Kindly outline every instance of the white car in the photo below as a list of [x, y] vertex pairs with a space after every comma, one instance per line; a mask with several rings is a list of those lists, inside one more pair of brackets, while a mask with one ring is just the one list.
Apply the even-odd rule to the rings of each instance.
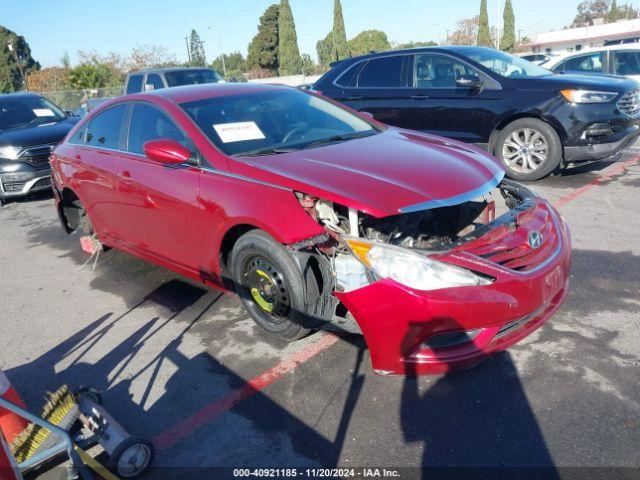
[[521, 58], [535, 64], [543, 66], [548, 62], [556, 56], [552, 53], [543, 54], [539, 53], [530, 54], [520, 55]]
[[556, 73], [567, 73], [613, 75], [624, 76], [640, 82], [640, 43], [634, 43], [593, 48], [577, 52], [573, 52], [552, 58], [542, 66]]

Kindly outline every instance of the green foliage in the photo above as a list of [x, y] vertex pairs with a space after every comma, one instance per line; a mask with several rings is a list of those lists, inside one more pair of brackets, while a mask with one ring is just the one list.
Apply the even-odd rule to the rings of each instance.
[[489, 24], [487, 5], [487, 0], [481, 0], [481, 4], [480, 11], [478, 27], [477, 44], [479, 46], [483, 46], [493, 48], [494, 44], [491, 35]]
[[397, 45], [394, 49], [400, 50], [403, 49], [409, 49], [414, 48], [427, 47], [438, 46], [438, 43], [434, 41], [410, 41], [410, 42], [402, 44]]
[[191, 65], [204, 67], [207, 63], [205, 54], [204, 45], [195, 29], [191, 30], [189, 46], [191, 58]]
[[258, 28], [258, 32], [251, 42], [248, 49], [247, 64], [247, 70], [262, 69], [267, 70], [273, 73], [277, 73], [279, 69], [278, 54], [279, 37], [278, 26], [279, 12], [280, 8], [278, 4], [274, 4], [269, 6], [260, 18], [260, 22]]
[[332, 32], [329, 32], [325, 38], [317, 42], [316, 47], [317, 54], [319, 63], [322, 69], [327, 69], [332, 62], [337, 61], [333, 56], [333, 49]]
[[348, 42], [349, 50], [353, 56], [356, 56], [368, 54], [372, 52], [383, 52], [391, 49], [391, 46], [385, 33], [379, 30], [368, 30], [360, 33]]
[[633, 8], [628, 2], [621, 7], [618, 6], [616, 0], [613, 0], [610, 7], [609, 11], [606, 17], [606, 21], [609, 23], [615, 22], [621, 20], [631, 19], [638, 18], [639, 14], [638, 9]]
[[102, 88], [122, 85], [122, 73], [117, 71], [111, 64], [98, 61], [91, 61], [93, 62], [82, 63], [71, 70], [69, 74], [69, 84], [74, 89], [83, 89]]
[[[242, 77], [247, 67], [246, 61], [240, 52], [233, 52], [230, 54], [224, 54], [224, 66], [226, 67], [227, 77], [236, 77], [234, 78]], [[212, 63], [211, 67], [219, 73], [222, 74], [224, 70], [222, 60], [222, 56], [218, 56]]]
[[349, 49], [347, 41], [346, 33], [341, 4], [340, 0], [334, 0], [334, 15], [333, 28], [331, 33], [332, 53], [332, 57], [338, 60], [341, 60], [349, 57]]
[[297, 36], [292, 12], [288, 0], [281, 0], [278, 23], [279, 37], [279, 74], [283, 76], [301, 74], [301, 59], [297, 41]]
[[315, 74], [318, 70], [318, 66], [314, 62], [312, 58], [309, 54], [302, 54], [301, 58], [302, 64], [302, 73], [307, 76]]
[[570, 27], [574, 28], [577, 27], [582, 27], [586, 25], [593, 25], [595, 19], [602, 18], [606, 19], [609, 11], [609, 4], [610, 0], [584, 0], [577, 6], [577, 13]]
[[504, 31], [500, 41], [500, 50], [511, 53], [516, 51], [516, 46], [515, 17], [511, 0], [506, 0], [503, 16]]
[[[40, 69], [40, 65], [32, 58], [30, 49], [28, 44], [23, 37], [4, 27], [0, 26], [0, 92], [11, 92], [20, 90], [23, 86], [23, 79], [20, 70], [20, 65], [26, 78], [32, 71]], [[8, 47], [9, 42], [13, 45], [14, 52], [11, 52]], [[19, 62], [16, 62], [16, 55]]]

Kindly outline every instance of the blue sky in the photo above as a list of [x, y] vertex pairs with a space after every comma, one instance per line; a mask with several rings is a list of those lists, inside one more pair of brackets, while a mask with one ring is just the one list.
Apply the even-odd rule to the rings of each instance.
[[[219, 45], [215, 29], [206, 30], [206, 26], [215, 25], [220, 28], [225, 52], [240, 51], [245, 54], [249, 42], [256, 32], [259, 17], [273, 0], [21, 0], [4, 3], [0, 24], [26, 37], [36, 59], [46, 66], [58, 63], [64, 51], [68, 51], [73, 62], [76, 50], [95, 50], [102, 53], [113, 51], [127, 55], [133, 46], [153, 43], [166, 47], [180, 59], [187, 58], [184, 37], [192, 28], [196, 28], [204, 41], [208, 61], [219, 55]], [[452, 30], [457, 19], [476, 15], [481, 0], [342, 0], [346, 28], [349, 39], [365, 29], [379, 29], [386, 32], [391, 41], [402, 42], [444, 38], [448, 29]], [[523, 29], [523, 35], [533, 36], [536, 31], [562, 27], [572, 21], [579, 0], [512, 0], [516, 15], [517, 29]], [[315, 58], [315, 44], [331, 30], [333, 0], [290, 0], [295, 20], [301, 52], [310, 54]], [[491, 25], [498, 20], [500, 6], [505, 0], [488, 0]]]

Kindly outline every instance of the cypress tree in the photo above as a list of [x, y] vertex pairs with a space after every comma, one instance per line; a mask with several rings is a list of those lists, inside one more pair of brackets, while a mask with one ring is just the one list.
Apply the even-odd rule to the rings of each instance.
[[622, 18], [622, 13], [618, 6], [617, 5], [617, 1], [613, 0], [611, 4], [610, 10], [607, 16], [607, 20], [609, 23], [614, 22]]
[[349, 50], [347, 40], [346, 33], [341, 4], [340, 0], [334, 0], [334, 18], [332, 34], [331, 33], [332, 41], [332, 57], [331, 61], [341, 60], [347, 58], [349, 55]]
[[192, 29], [190, 39], [189, 46], [190, 44], [191, 64], [194, 66], [206, 66], [206, 58], [204, 49], [204, 45], [195, 29]]
[[247, 65], [249, 69], [265, 69], [277, 74], [278, 70], [278, 49], [279, 39], [278, 28], [279, 8], [279, 4], [273, 4], [266, 9], [264, 13], [260, 18], [260, 23], [258, 27], [258, 32], [248, 47]]
[[500, 50], [507, 52], [514, 52], [516, 48], [515, 16], [514, 13], [511, 0], [506, 0], [503, 16], [504, 31], [500, 41]]
[[297, 42], [297, 36], [292, 12], [288, 0], [281, 0], [278, 23], [279, 29], [279, 72], [281, 76], [301, 74], [301, 59]]
[[487, 5], [487, 0], [481, 0], [481, 6], [480, 10], [478, 30], [477, 45], [482, 46], [493, 48], [494, 45], [492, 40], [491, 35], [489, 24]]

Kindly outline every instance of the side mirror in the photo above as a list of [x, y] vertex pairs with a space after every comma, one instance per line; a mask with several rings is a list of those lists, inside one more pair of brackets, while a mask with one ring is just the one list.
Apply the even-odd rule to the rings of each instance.
[[457, 87], [461, 88], [478, 89], [482, 88], [483, 84], [482, 80], [476, 75], [461, 75], [456, 79], [456, 83]]
[[64, 110], [64, 112], [67, 118], [71, 118], [76, 116], [74, 112], [70, 110]]
[[144, 154], [150, 159], [165, 164], [181, 164], [189, 161], [192, 154], [191, 150], [176, 141], [168, 139], [160, 139], [146, 142], [143, 146]]

